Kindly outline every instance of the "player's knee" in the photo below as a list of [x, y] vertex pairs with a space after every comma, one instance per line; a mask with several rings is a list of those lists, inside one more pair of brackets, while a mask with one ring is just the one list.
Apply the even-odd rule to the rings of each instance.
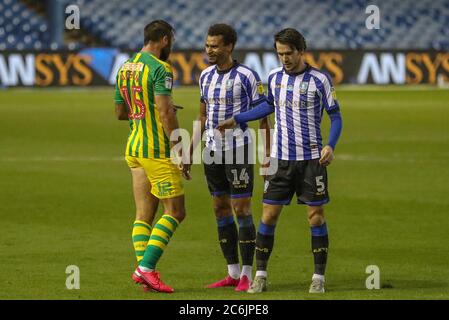
[[250, 214], [250, 202], [246, 201], [244, 202], [238, 202], [233, 204], [233, 208], [236, 215], [240, 217], [243, 217], [249, 214]]
[[276, 225], [280, 212], [278, 212], [274, 210], [270, 210], [270, 207], [264, 204], [264, 207], [262, 217], [261, 219], [264, 224]]
[[230, 216], [232, 216], [232, 211], [231, 207], [227, 206], [218, 206], [214, 207], [216, 219], [217, 217], [218, 219]]
[[177, 219], [180, 224], [185, 218], [186, 216], [186, 213], [185, 208], [181, 208], [173, 211], [170, 215]]
[[155, 216], [147, 213], [138, 212], [137, 214], [136, 212], [136, 220], [142, 221], [148, 223], [146, 224], [152, 225], [152, 224], [154, 217]]
[[157, 210], [157, 206], [141, 205], [136, 208], [136, 220], [139, 220], [144, 221], [150, 224], [153, 220], [156, 214]]
[[275, 225], [277, 223], [278, 217], [278, 216], [272, 213], [264, 213], [262, 216], [261, 221], [265, 224], [271, 225]]
[[309, 224], [312, 226], [321, 226], [325, 221], [324, 212], [323, 207], [319, 206], [317, 207], [309, 207], [308, 210], [308, 216]]
[[232, 210], [230, 205], [226, 203], [214, 203], [214, 211], [217, 218], [221, 218], [232, 215]]

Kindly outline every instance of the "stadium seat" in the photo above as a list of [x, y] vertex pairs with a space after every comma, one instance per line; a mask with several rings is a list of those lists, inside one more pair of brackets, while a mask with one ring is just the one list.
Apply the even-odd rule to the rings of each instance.
[[[239, 35], [238, 48], [260, 48], [271, 49], [273, 34], [282, 28], [293, 27], [302, 31], [309, 43], [309, 48], [357, 49], [366, 48], [388, 49], [394, 47], [403, 48], [448, 50], [449, 22], [449, 1], [423, 0], [418, 2], [395, 0], [378, 2], [381, 17], [379, 29], [368, 30], [364, 24], [368, 15], [364, 10], [372, 3], [367, 0], [321, 0], [313, 2], [302, 0], [293, 1], [285, 0], [261, 0], [256, 2], [249, 0], [230, 1], [214, 0], [205, 1], [175, 0], [154, 1], [149, 6], [139, 0], [110, 0], [106, 2], [101, 0], [67, 0], [67, 4], [77, 4], [82, 12], [81, 24], [85, 31], [106, 45], [126, 49], [139, 49], [142, 45], [142, 28], [152, 19], [165, 19], [175, 27], [178, 40], [175, 44], [175, 48], [190, 49], [202, 49], [204, 45], [204, 35], [210, 24], [221, 22], [231, 23], [236, 29]], [[49, 27], [48, 18], [30, 9], [19, 0], [0, 0], [0, 44], [8, 49], [14, 49], [18, 46], [28, 48], [51, 48], [48, 32]], [[14, 35], [14, 41], [9, 41], [5, 35]]]

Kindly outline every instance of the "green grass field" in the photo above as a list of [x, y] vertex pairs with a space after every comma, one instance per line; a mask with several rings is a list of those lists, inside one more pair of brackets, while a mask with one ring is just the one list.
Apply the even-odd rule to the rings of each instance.
[[[449, 196], [449, 91], [427, 89], [357, 89], [337, 88], [344, 121], [344, 129], [336, 153], [336, 159], [329, 169], [331, 202], [326, 208], [330, 237], [330, 250], [327, 274], [327, 293], [318, 296], [307, 294], [314, 263], [310, 251], [310, 234], [304, 207], [292, 204], [284, 209], [276, 230], [275, 248], [269, 266], [269, 291], [260, 295], [236, 293], [231, 289], [205, 290], [204, 285], [225, 276], [226, 265], [218, 245], [215, 220], [201, 165], [194, 166], [192, 181], [186, 183], [187, 218], [176, 233], [158, 265], [164, 280], [176, 288], [175, 294], [169, 295], [142, 292], [130, 279], [135, 263], [130, 234], [134, 217], [134, 205], [131, 190], [131, 177], [122, 156], [128, 132], [127, 123], [115, 120], [112, 89], [85, 90], [0, 90], [0, 299], [449, 299]], [[182, 126], [191, 130], [198, 106], [197, 88], [176, 88], [175, 101], [186, 108], [178, 114]], [[369, 291], [365, 287], [367, 265], [378, 265], [383, 289]], [[81, 290], [66, 290], [67, 265], [79, 265], [81, 277]], [[256, 177], [253, 212], [257, 225], [261, 212], [262, 178]], [[329, 122], [326, 116], [324, 127], [326, 137]]]

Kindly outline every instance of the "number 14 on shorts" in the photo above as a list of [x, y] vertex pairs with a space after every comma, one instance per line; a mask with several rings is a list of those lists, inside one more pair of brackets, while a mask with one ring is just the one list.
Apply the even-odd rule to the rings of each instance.
[[249, 175], [246, 171], [246, 168], [242, 168], [240, 172], [240, 175], [238, 175], [238, 171], [239, 170], [235, 169], [230, 170], [233, 175], [234, 179], [233, 181], [233, 185], [238, 185], [242, 183], [240, 182], [245, 182], [243, 183], [248, 184], [250, 179]]

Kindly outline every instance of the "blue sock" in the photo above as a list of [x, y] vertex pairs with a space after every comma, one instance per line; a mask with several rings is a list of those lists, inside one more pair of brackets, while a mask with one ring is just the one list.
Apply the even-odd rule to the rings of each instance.
[[218, 227], [224, 227], [226, 226], [234, 223], [234, 218], [235, 217], [231, 216], [233, 215], [222, 218], [216, 218]]
[[261, 221], [258, 229], [258, 233], [262, 234], [263, 235], [274, 235], [274, 233], [276, 225], [271, 225], [265, 224], [262, 222]]
[[325, 223], [320, 226], [312, 226], [311, 228], [311, 232], [312, 236], [326, 236], [328, 234], [327, 227], [326, 223]]
[[270, 225], [260, 222], [256, 239], [256, 261], [257, 271], [266, 271], [268, 262], [274, 243], [274, 237], [275, 225]]
[[252, 215], [247, 215], [249, 216], [239, 217], [239, 216], [237, 217], [238, 223], [240, 228], [250, 227], [254, 224], [253, 223]]
[[241, 217], [237, 217], [238, 222], [239, 226], [239, 244], [240, 252], [242, 260], [242, 266], [251, 266], [252, 268], [253, 263], [255, 247], [256, 239], [256, 230], [253, 222], [252, 215]]

